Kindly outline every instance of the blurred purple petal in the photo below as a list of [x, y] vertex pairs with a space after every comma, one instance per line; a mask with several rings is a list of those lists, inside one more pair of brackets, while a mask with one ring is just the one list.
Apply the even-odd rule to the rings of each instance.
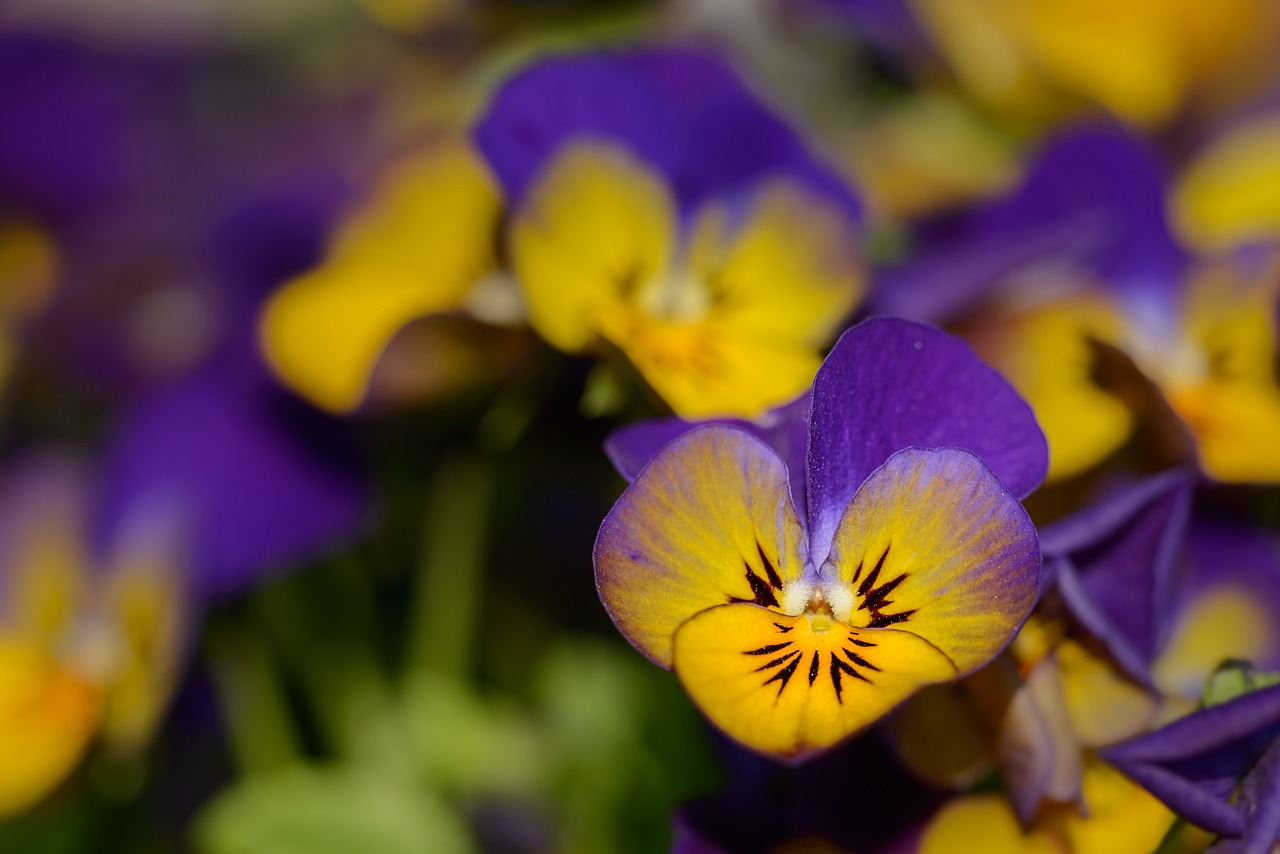
[[475, 131], [476, 140], [510, 199], [517, 204], [553, 156], [565, 145], [579, 139], [595, 139], [619, 144], [666, 176], [683, 208], [687, 209], [711, 195], [732, 194], [765, 177], [786, 174], [835, 199], [856, 217], [858, 206], [842, 179], [810, 153], [798, 135], [760, 102], [727, 64], [711, 53], [673, 49], [564, 54], [541, 59], [515, 75], [499, 90]]
[[819, 370], [814, 385], [806, 475], [811, 558], [819, 566], [825, 557], [836, 523], [864, 479], [894, 453], [910, 446], [963, 448], [979, 456], [1011, 493], [1023, 498], [1039, 485], [1047, 470], [1047, 445], [1029, 407], [993, 369], [983, 364], [964, 342], [934, 328], [896, 319], [878, 318], [867, 321], [845, 333]]
[[[107, 457], [102, 520], [94, 537], [100, 548], [107, 547], [132, 509], [140, 503], [165, 502], [180, 509], [192, 534], [194, 585], [200, 595], [227, 596], [242, 590], [266, 573], [315, 554], [355, 534], [365, 515], [364, 489], [345, 467], [339, 455], [314, 445], [322, 424], [313, 413], [289, 409], [264, 390], [233, 385], [218, 375], [205, 374], [148, 398], [128, 412]], [[294, 419], [315, 418], [309, 424]]]
[[1221, 839], [1208, 849], [1207, 854], [1270, 854], [1280, 839], [1280, 739], [1276, 739], [1241, 784], [1238, 805], [1244, 815], [1245, 831], [1239, 839]]
[[1232, 792], [1280, 731], [1280, 685], [1257, 691], [1184, 717], [1158, 730], [1102, 751], [1102, 756], [1188, 820], [1215, 833], [1238, 836], [1246, 829], [1241, 807], [1231, 803]]

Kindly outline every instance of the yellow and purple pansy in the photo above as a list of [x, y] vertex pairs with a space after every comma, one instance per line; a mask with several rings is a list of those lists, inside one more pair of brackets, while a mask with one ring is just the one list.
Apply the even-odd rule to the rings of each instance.
[[763, 105], [723, 62], [708, 54], [674, 49], [555, 56], [535, 62], [501, 86], [474, 134], [510, 205], [509, 264], [523, 291], [532, 325], [553, 346], [572, 353], [598, 349], [606, 343], [620, 350], [675, 412], [689, 417], [756, 416], [795, 397], [808, 387], [820, 362], [819, 351], [862, 296], [862, 272], [857, 249], [859, 206], [844, 181], [812, 153], [796, 133]]
[[[674, 670], [690, 696], [713, 723], [749, 748], [780, 757], [799, 757], [822, 750], [874, 722], [923, 685], [957, 679], [986, 663], [1013, 637], [1037, 598], [1040, 557], [1035, 531], [1016, 496], [1030, 493], [1043, 478], [1046, 446], [1027, 405], [961, 342], [935, 329], [899, 320], [872, 319], [845, 333], [816, 376], [806, 420], [795, 406], [781, 434], [805, 434], [804, 454], [781, 456], [759, 433], [728, 424], [696, 425], [667, 443], [644, 466], [603, 522], [593, 555], [601, 600], [624, 636], [655, 663]], [[641, 426], [620, 439], [623, 444], [652, 448]], [[673, 425], [660, 422], [653, 428], [669, 436]]]

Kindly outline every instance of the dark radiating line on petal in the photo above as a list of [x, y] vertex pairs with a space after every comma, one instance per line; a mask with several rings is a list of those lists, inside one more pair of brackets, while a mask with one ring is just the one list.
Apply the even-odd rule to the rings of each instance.
[[870, 679], [854, 668], [854, 667], [840, 659], [832, 652], [833, 662], [839, 669], [843, 673], [856, 678], [869, 684], [873, 684]]
[[864, 599], [857, 610], [878, 610], [892, 603], [886, 599], [907, 577], [907, 573], [903, 573], [892, 580], [873, 589]]
[[771, 654], [792, 645], [792, 641], [787, 641], [776, 644], [767, 645], [751, 651], [747, 651], [743, 654], [750, 655], [764, 655]]
[[787, 633], [791, 631], [795, 626], [785, 626], [776, 622], [772, 624], [778, 628], [781, 633]]
[[830, 676], [838, 701], [842, 703], [842, 681], [838, 664], [838, 660], [833, 653], [831, 659], [830, 672]]
[[775, 589], [781, 589], [783, 585], [779, 575], [773, 563], [766, 555], [762, 545], [757, 539], [757, 546], [759, 555], [771, 586]]
[[803, 656], [802, 652], [794, 650], [772, 660], [758, 668], [752, 672], [758, 672], [770, 669], [779, 665], [796, 654]]
[[756, 603], [765, 606], [777, 607], [778, 603], [773, 590], [766, 582], [753, 572], [748, 570], [748, 580], [755, 596]]
[[870, 647], [874, 647], [877, 645], [875, 643], [851, 637], [849, 637], [850, 642], [857, 646], [866, 648]]
[[793, 661], [785, 667], [780, 670], [772, 677], [763, 684], [767, 685], [775, 681], [781, 681], [778, 692], [779, 697], [798, 667], [803, 655], [797, 652]]
[[850, 583], [851, 585], [857, 583], [863, 569], [864, 561], [860, 560], [851, 578]]
[[881, 672], [880, 668], [858, 655], [847, 648], [843, 650], [852, 663], [876, 672]]
[[913, 609], [908, 611], [895, 614], [876, 614], [873, 618], [867, 625], [868, 628], [881, 628], [903, 622], [907, 620], [915, 613], [917, 609]]
[[820, 658], [818, 650], [814, 650], [809, 670], [808, 682], [812, 687], [819, 672]]
[[875, 586], [875, 583], [884, 564], [891, 547], [891, 542], [881, 555], [871, 572], [859, 587], [857, 593], [860, 596], [865, 596], [870, 589]]

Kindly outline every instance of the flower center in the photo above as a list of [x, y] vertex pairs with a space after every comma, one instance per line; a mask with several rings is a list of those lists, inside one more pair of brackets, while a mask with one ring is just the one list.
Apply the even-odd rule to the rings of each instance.
[[831, 605], [827, 600], [821, 588], [815, 588], [806, 606], [806, 614], [812, 631], [819, 634], [826, 633], [831, 627], [834, 621], [833, 611]]

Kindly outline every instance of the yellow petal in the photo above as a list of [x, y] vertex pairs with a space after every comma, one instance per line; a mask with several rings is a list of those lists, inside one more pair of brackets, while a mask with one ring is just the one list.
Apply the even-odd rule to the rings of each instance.
[[1217, 382], [1211, 381], [1196, 388], [1171, 390], [1168, 395], [1170, 404], [1187, 425], [1196, 440], [1200, 464], [1206, 474], [1215, 480], [1242, 483], [1280, 483], [1280, 455], [1275, 452], [1277, 439], [1280, 435], [1280, 388], [1258, 384]]
[[1118, 852], [1154, 852], [1175, 821], [1174, 814], [1146, 790], [1100, 760], [1093, 760], [1085, 768], [1083, 794], [1087, 815], [1070, 813], [1062, 824], [1070, 840], [1073, 854], [1114, 854]]
[[964, 851], [980, 851], [986, 854], [1069, 854], [1066, 840], [1051, 828], [1039, 827], [1024, 831], [1008, 801], [1000, 795], [974, 795], [952, 799], [931, 819], [921, 839], [918, 854], [952, 854]]
[[1051, 481], [1076, 475], [1096, 465], [1125, 441], [1133, 430], [1133, 416], [1122, 401], [1093, 383], [1094, 355], [1090, 339], [1109, 342], [1119, 339], [1122, 327], [1119, 317], [1100, 300], [1082, 299], [1059, 302], [1010, 316], [996, 317], [966, 333], [978, 354], [1000, 371], [1030, 405], [1048, 442], [1050, 466], [1047, 478]]
[[515, 217], [511, 227], [511, 264], [526, 294], [532, 324], [549, 343], [566, 351], [581, 351], [597, 339], [597, 314], [654, 276], [665, 274], [670, 267], [676, 231], [675, 204], [659, 178], [627, 154], [603, 144], [583, 143], [568, 147], [549, 167]]
[[1160, 689], [1171, 695], [1192, 699], [1200, 698], [1206, 680], [1223, 661], [1230, 659], [1249, 661], [1261, 660], [1275, 647], [1277, 630], [1271, 611], [1248, 588], [1223, 585], [1206, 591], [1197, 597], [1186, 614], [1179, 621], [1153, 667], [1153, 676]]
[[921, 686], [955, 677], [955, 668], [937, 649], [913, 634], [891, 630], [857, 630], [839, 622], [822, 622], [807, 615], [788, 617], [769, 609], [746, 603], [725, 605], [704, 612], [685, 623], [675, 635], [675, 671], [692, 699], [714, 724], [736, 740], [760, 752], [789, 757], [821, 750], [879, 719]]
[[1100, 747], [1118, 742], [1144, 731], [1154, 718], [1158, 703], [1157, 697], [1125, 677], [1106, 659], [1092, 654], [1074, 641], [1065, 640], [1057, 647], [1056, 656], [1061, 673], [1063, 697], [1073, 730], [1086, 747]]
[[958, 449], [911, 449], [897, 453], [863, 483], [838, 525], [824, 573], [823, 590], [837, 618], [872, 629], [891, 626], [920, 635], [949, 658], [962, 675], [989, 661], [1012, 639], [1038, 596], [1040, 555], [1033, 528], [1022, 507], [975, 455]]
[[266, 305], [260, 331], [266, 357], [281, 379], [317, 405], [336, 412], [352, 410], [363, 401], [373, 366], [395, 332], [415, 317], [460, 308], [469, 289], [495, 266], [494, 245], [501, 209], [495, 184], [477, 154], [460, 142], [439, 147], [396, 168], [383, 180], [370, 203], [344, 224], [324, 265], [287, 283]]
[[73, 673], [60, 668], [37, 646], [9, 637], [0, 639], [0, 758], [0, 816], [22, 811], [47, 794], [69, 774], [82, 755], [97, 725], [100, 707], [99, 693], [93, 686]]
[[[658, 454], [620, 498], [602, 524], [594, 554], [597, 585], [604, 604], [621, 631], [638, 648], [661, 666], [671, 667], [674, 635], [682, 623], [699, 612], [735, 600], [782, 607], [789, 587], [803, 574], [802, 528], [789, 499], [787, 472], [782, 460], [759, 440], [739, 429], [709, 425], [686, 433]], [[796, 613], [804, 607], [803, 601], [791, 610]]]
[[1173, 203], [1174, 220], [1180, 234], [1205, 252], [1221, 252], [1243, 244], [1280, 238], [1280, 120], [1269, 119], [1248, 123], [1225, 135], [1194, 161], [1182, 175], [1175, 189]]

